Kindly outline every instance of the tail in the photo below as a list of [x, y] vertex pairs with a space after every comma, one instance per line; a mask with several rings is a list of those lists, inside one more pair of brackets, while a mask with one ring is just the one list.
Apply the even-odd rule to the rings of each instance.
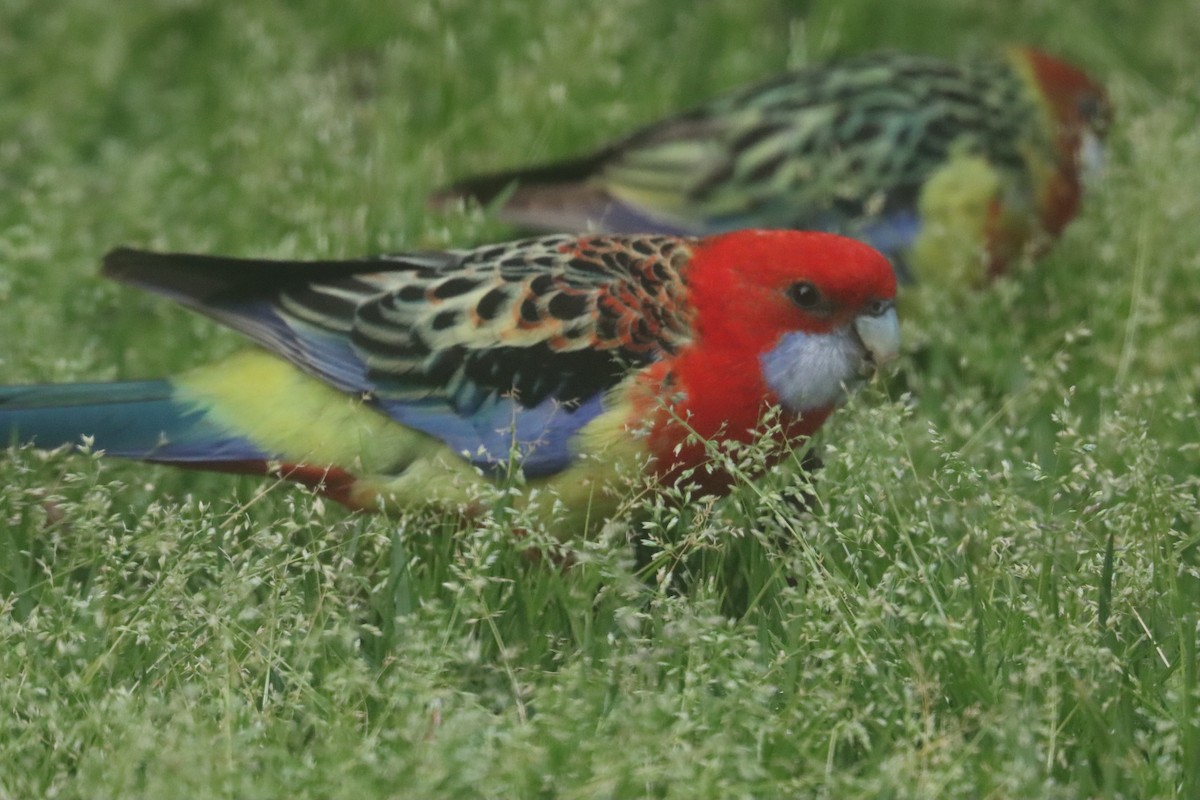
[[269, 453], [227, 424], [222, 424], [199, 398], [189, 396], [185, 389], [169, 380], [0, 387], [0, 445], [29, 444], [48, 449], [66, 445], [90, 444], [90, 448], [109, 455], [188, 468], [243, 474], [273, 474], [303, 484], [346, 506], [360, 507], [354, 496], [355, 476], [335, 467], [289, 462], [285, 455]]
[[265, 462], [269, 457], [246, 438], [230, 434], [213, 423], [203, 409], [178, 397], [171, 382], [163, 380], [129, 382], [15, 386], [0, 386], [0, 445], [29, 443], [47, 449], [89, 441], [92, 448], [115, 456], [191, 466], [209, 466], [224, 462], [230, 471], [243, 471], [235, 466], [244, 463], [250, 472], [250, 462]]

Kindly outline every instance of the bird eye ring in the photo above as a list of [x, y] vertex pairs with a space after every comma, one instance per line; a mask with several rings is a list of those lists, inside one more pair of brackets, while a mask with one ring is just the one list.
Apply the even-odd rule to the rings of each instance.
[[811, 282], [801, 281], [790, 285], [787, 290], [788, 298], [799, 308], [805, 310], [813, 310], [819, 307], [823, 301], [820, 291]]
[[894, 306], [893, 301], [879, 299], [871, 302], [867, 307], [866, 312], [869, 316], [876, 317], [882, 316]]

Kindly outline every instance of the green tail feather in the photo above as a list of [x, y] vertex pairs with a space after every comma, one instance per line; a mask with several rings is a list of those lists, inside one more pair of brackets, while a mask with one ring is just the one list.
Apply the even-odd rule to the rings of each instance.
[[262, 459], [265, 455], [245, 438], [231, 435], [211, 424], [203, 410], [179, 400], [172, 384], [166, 380], [111, 383], [56, 384], [0, 387], [0, 434], [5, 444], [32, 444], [44, 448], [83, 443], [87, 437], [94, 448], [117, 456], [173, 462]]

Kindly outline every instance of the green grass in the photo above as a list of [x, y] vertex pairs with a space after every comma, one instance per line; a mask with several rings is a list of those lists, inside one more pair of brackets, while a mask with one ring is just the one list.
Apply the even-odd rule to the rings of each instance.
[[98, 256], [115, 244], [274, 256], [336, 256], [501, 239], [510, 233], [487, 219], [427, 214], [423, 195], [454, 176], [570, 153], [724, 89], [801, 62], [883, 46], [959, 55], [1015, 40], [1043, 44], [1104, 76], [1119, 109], [1109, 172], [1059, 246], [1041, 262], [968, 299], [932, 297], [942, 314], [905, 323], [911, 357], [827, 425], [811, 513], [797, 511], [795, 477], [776, 473], [719, 504], [650, 508], [636, 553], [618, 524], [594, 542], [575, 542], [569, 569], [527, 558], [504, 523], [463, 530], [454, 520], [352, 516], [288, 486], [23, 450], [0, 458], [0, 797], [795, 797], [1191, 798], [1200, 796], [1200, 725], [1196, 665], [1200, 588], [1200, 358], [1200, 101], [1195, 53], [1200, 14], [1186, 3], [712, 0], [704, 3], [445, 0], [435, 4], [142, 2], [12, 0], [0, 10], [0, 382], [155, 377], [232, 352], [238, 338], [165, 303], [96, 279]]

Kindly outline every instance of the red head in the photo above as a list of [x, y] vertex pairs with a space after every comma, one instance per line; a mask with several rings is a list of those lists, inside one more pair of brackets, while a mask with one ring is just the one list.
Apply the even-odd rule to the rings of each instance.
[[1079, 200], [1081, 171], [1098, 170], [1102, 159], [1102, 143], [1111, 122], [1113, 111], [1104, 88], [1085, 73], [1071, 64], [1031, 47], [1014, 47], [1013, 56], [1019, 67], [1025, 69], [1046, 110], [1046, 118], [1053, 127], [1052, 133], [1058, 156], [1058, 165], [1052, 177], [1043, 188], [1041, 201], [1043, 225], [1048, 233], [1056, 236], [1076, 213]]
[[[759, 354], [775, 344], [782, 332], [797, 330], [823, 334], [845, 324], [872, 303], [892, 301], [896, 291], [896, 279], [890, 263], [877, 251], [859, 241], [828, 233], [786, 230], [747, 230], [709, 237], [698, 244], [686, 275], [689, 302], [698, 314], [694, 328], [704, 346], [740, 347]], [[806, 299], [794, 296], [801, 284], [810, 284], [820, 295], [813, 307], [806, 308]]]
[[[893, 303], [897, 284], [890, 263], [878, 252], [856, 240], [825, 233], [794, 231], [739, 231], [706, 238], [695, 245], [692, 258], [683, 273], [692, 327], [692, 343], [650, 376], [681, 398], [671, 410], [688, 421], [691, 429], [707, 438], [750, 439], [762, 413], [773, 405], [784, 409], [787, 438], [813, 433], [853, 385], [877, 363], [895, 356], [899, 340]], [[691, 465], [703, 457], [702, 448], [690, 445], [677, 449], [687, 432], [662, 416], [651, 437], [651, 447], [662, 466], [672, 469]]]
[[1090, 131], [1100, 139], [1105, 135], [1112, 118], [1112, 107], [1104, 88], [1081, 70], [1071, 64], [1032, 47], [1016, 48], [1017, 57], [1029, 65], [1044, 101], [1059, 124], [1058, 136], [1074, 137], [1076, 144], [1080, 133]]

